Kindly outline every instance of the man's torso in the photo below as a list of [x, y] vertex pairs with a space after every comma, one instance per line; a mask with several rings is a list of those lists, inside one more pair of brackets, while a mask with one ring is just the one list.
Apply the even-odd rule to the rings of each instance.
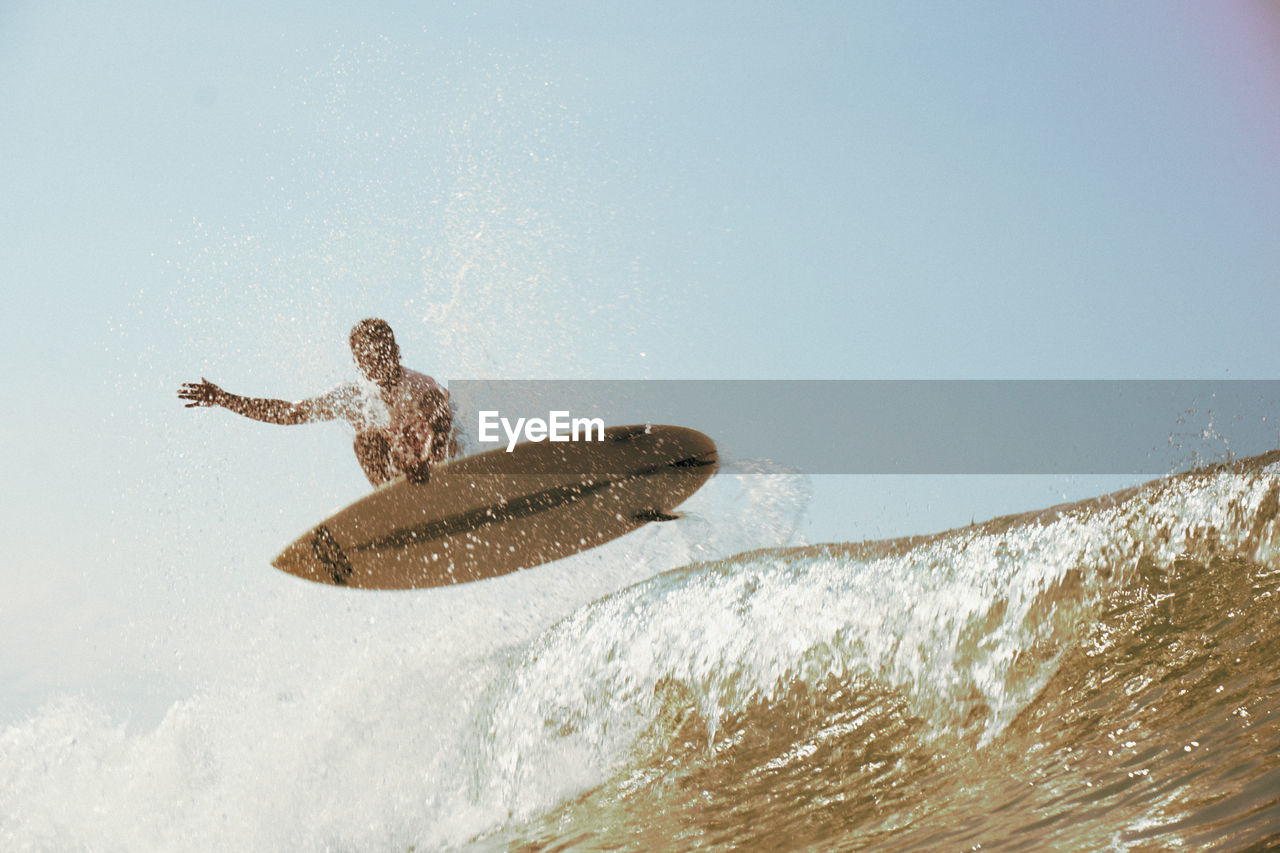
[[334, 413], [349, 422], [358, 434], [376, 430], [384, 434], [397, 454], [416, 459], [442, 460], [450, 455], [453, 421], [448, 392], [429, 376], [403, 367], [400, 381], [388, 389], [365, 381], [344, 384], [323, 395], [322, 402], [333, 407]]

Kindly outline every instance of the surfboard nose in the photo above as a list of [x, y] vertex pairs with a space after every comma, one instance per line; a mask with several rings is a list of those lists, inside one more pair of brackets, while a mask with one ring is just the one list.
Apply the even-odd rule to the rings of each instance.
[[300, 577], [309, 578], [311, 573], [309, 570], [311, 559], [310, 549], [302, 539], [290, 545], [275, 557], [271, 564], [277, 569]]

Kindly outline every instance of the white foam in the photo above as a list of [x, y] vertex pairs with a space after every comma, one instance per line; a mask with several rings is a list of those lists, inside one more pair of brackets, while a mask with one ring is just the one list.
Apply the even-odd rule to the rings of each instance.
[[741, 527], [736, 542], [728, 533], [743, 512], [792, 518], [799, 513], [791, 490], [757, 494], [756, 504], [741, 502], [741, 483], [726, 477], [722, 496], [714, 483], [688, 505], [700, 521], [649, 526], [628, 537], [554, 565], [464, 587], [401, 594], [351, 593], [271, 575], [273, 581], [208, 602], [194, 622], [175, 615], [161, 621], [168, 661], [180, 662], [190, 689], [154, 722], [140, 721], [128, 704], [83, 696], [58, 699], [0, 733], [0, 849], [198, 850], [389, 849], [457, 844], [508, 819], [514, 803], [536, 812], [598, 779], [603, 768], [595, 748], [555, 742], [550, 757], [517, 757], [531, 786], [514, 799], [497, 776], [488, 775], [490, 733], [476, 721], [486, 698], [547, 627], [593, 600], [699, 556], [722, 557], [736, 549], [784, 543], [788, 526]]

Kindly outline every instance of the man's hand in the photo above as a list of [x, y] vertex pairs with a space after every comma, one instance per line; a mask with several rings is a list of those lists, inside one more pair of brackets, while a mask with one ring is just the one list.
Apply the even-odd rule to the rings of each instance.
[[200, 383], [184, 383], [177, 393], [180, 399], [187, 401], [186, 407], [209, 407], [222, 405], [225, 397], [225, 392], [215, 384], [210, 382], [202, 377]]
[[428, 483], [430, 478], [431, 466], [427, 461], [414, 461], [404, 468], [407, 480], [411, 483], [422, 485]]

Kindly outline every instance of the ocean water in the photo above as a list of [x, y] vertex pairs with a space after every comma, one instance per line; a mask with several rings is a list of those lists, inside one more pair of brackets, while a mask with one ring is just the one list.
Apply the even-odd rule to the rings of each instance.
[[721, 477], [696, 498], [688, 522], [655, 526], [562, 564], [453, 590], [336, 596], [305, 583], [282, 584], [265, 610], [205, 639], [227, 660], [153, 720], [135, 721], [87, 695], [55, 701], [0, 731], [0, 850], [46, 850], [825, 849], [1265, 849], [1280, 841], [1280, 452], [1087, 501], [915, 539], [789, 547], [804, 481], [784, 476]]

